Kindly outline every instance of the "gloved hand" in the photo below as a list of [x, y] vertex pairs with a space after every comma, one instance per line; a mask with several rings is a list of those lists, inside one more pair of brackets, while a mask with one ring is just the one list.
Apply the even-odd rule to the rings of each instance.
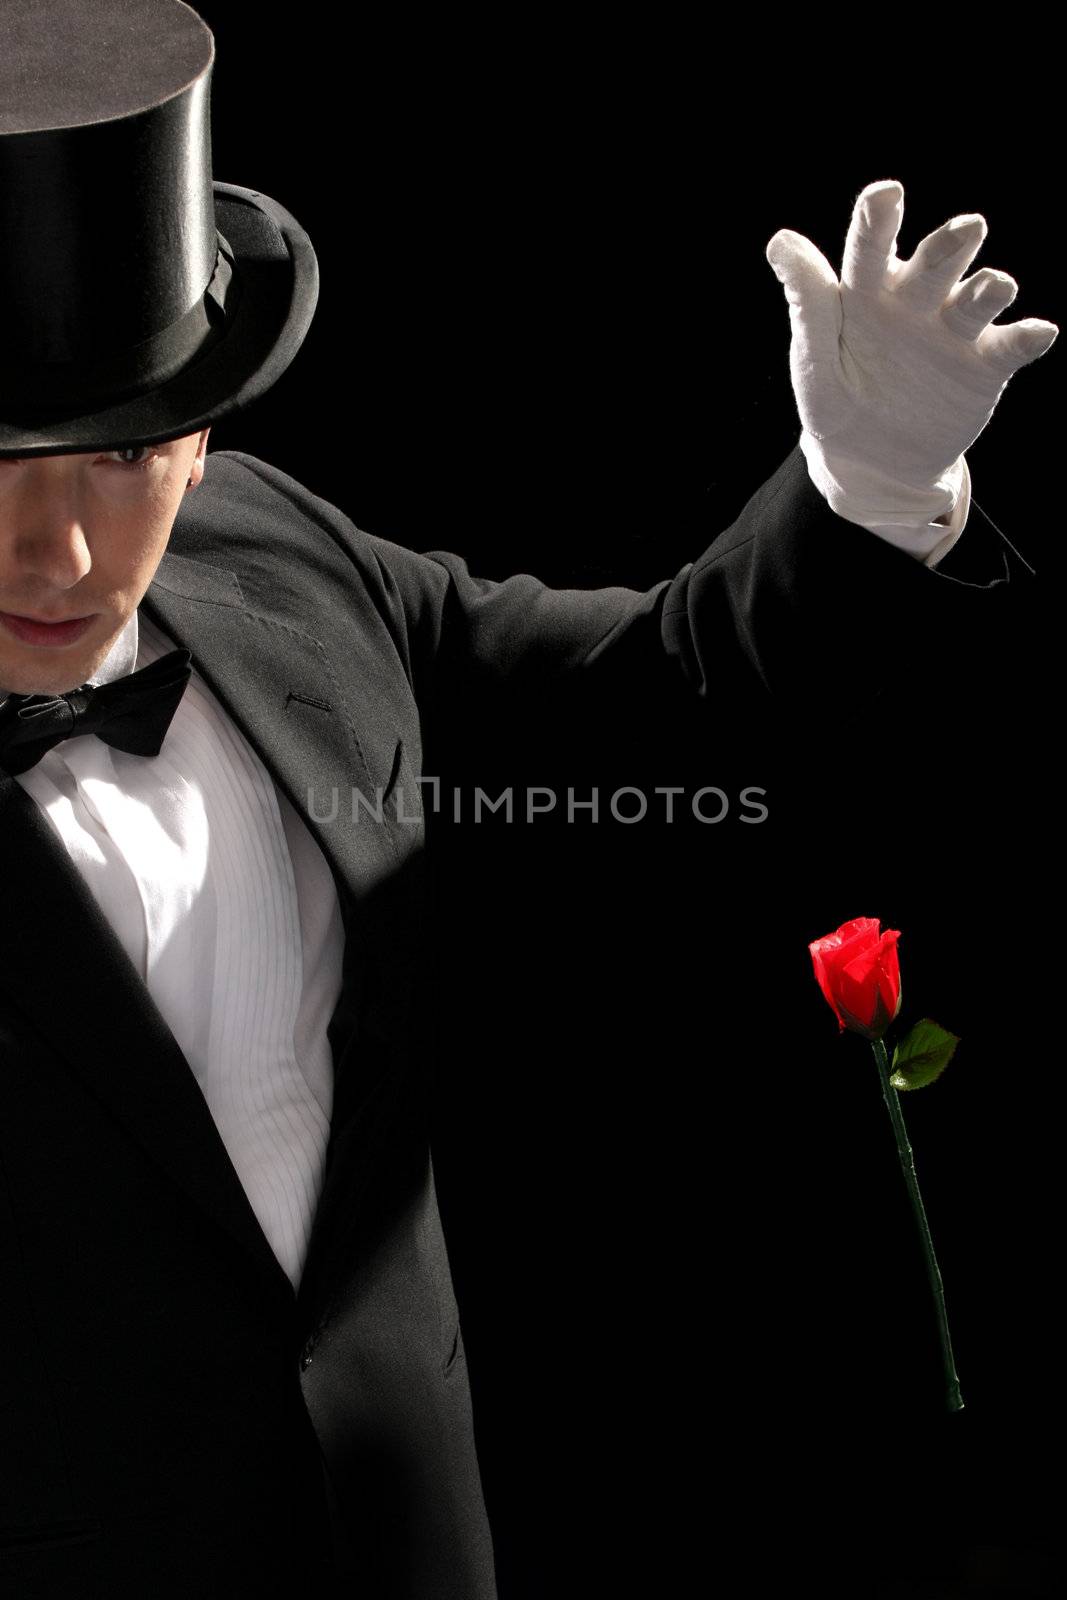
[[840, 282], [825, 257], [808, 238], [785, 228], [770, 238], [765, 255], [786, 290], [791, 324], [790, 372], [803, 431], [800, 442], [813, 481], [837, 513], [855, 522], [923, 525], [954, 509], [963, 483], [963, 454], [983, 430], [1011, 374], [1049, 349], [1059, 331], [1055, 324], [1032, 318], [995, 326], [992, 320], [1014, 300], [1019, 288], [1009, 274], [987, 267], [960, 281], [989, 231], [980, 214], [957, 215], [923, 239], [909, 260], [899, 261], [895, 247], [903, 213], [903, 185], [891, 179], [869, 184], [857, 198], [846, 240]]

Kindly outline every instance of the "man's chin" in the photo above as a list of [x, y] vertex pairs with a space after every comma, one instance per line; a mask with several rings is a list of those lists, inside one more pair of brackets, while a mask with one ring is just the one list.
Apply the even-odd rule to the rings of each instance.
[[86, 683], [96, 668], [91, 667], [83, 674], [72, 675], [70, 671], [48, 673], [39, 669], [34, 673], [7, 671], [0, 661], [0, 696], [17, 695], [21, 696], [38, 695], [56, 696], [68, 693]]
[[75, 655], [60, 649], [28, 648], [23, 652], [0, 650], [0, 695], [62, 695], [80, 687], [98, 671], [115, 643], [121, 630], [116, 630], [110, 639], [80, 651]]

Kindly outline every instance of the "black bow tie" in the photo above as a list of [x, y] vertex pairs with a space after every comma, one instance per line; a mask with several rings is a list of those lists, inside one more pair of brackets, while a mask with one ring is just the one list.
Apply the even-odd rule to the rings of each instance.
[[123, 751], [145, 756], [158, 755], [171, 721], [191, 675], [191, 651], [179, 647], [133, 673], [99, 686], [84, 685], [61, 696], [37, 695], [10, 695], [0, 703], [0, 767], [13, 776], [32, 768], [48, 750], [68, 737], [96, 733], [105, 743]]

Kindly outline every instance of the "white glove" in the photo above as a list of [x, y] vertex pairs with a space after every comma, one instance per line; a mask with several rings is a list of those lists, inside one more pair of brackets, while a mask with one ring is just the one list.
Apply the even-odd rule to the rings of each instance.
[[785, 288], [791, 323], [790, 372], [803, 431], [800, 442], [812, 480], [836, 513], [854, 522], [920, 527], [955, 509], [964, 483], [963, 453], [984, 429], [1011, 374], [1049, 349], [1059, 331], [1056, 324], [1032, 318], [995, 326], [992, 320], [1015, 299], [1019, 287], [1007, 273], [986, 267], [959, 281], [985, 239], [988, 224], [978, 213], [956, 216], [923, 239], [909, 260], [898, 260], [895, 246], [903, 214], [903, 185], [892, 179], [869, 184], [858, 196], [846, 240], [840, 282], [825, 257], [808, 238], [787, 229], [774, 234], [766, 248], [767, 259]]

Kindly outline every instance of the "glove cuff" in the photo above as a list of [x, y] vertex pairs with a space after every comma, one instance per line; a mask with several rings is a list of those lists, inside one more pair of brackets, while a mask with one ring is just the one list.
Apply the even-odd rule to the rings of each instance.
[[878, 468], [834, 454], [804, 429], [799, 442], [811, 480], [835, 513], [845, 519], [866, 527], [879, 526], [924, 529], [940, 517], [954, 512], [964, 491], [966, 467], [963, 455], [928, 487], [918, 488], [894, 478]]

